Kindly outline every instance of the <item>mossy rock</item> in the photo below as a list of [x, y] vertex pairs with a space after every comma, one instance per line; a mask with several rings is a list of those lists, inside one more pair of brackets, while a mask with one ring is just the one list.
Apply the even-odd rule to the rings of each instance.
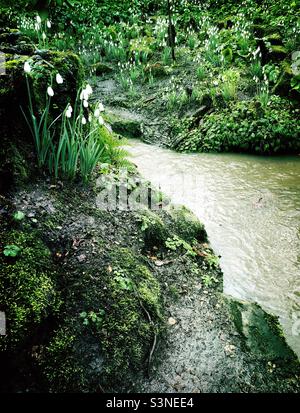
[[283, 45], [283, 41], [282, 37], [280, 33], [273, 33], [269, 35], [268, 34], [265, 38], [265, 41], [269, 42], [272, 46], [281, 45], [281, 46]]
[[93, 67], [94, 73], [95, 71], [96, 76], [102, 76], [106, 74], [113, 72], [113, 68], [109, 65], [101, 62], [100, 63], [96, 63]]
[[4, 29], [0, 34], [0, 48], [3, 53], [10, 53], [14, 55], [30, 55], [34, 53], [34, 47], [29, 37], [25, 36], [19, 30], [13, 29]]
[[281, 96], [298, 99], [299, 101], [300, 95], [300, 94], [295, 91], [292, 90], [291, 85], [291, 81], [293, 77], [293, 73], [292, 68], [290, 64], [286, 59], [285, 61], [283, 61], [280, 67], [281, 67], [281, 73], [279, 78], [272, 91], [272, 92]]
[[79, 86], [82, 83], [84, 74], [81, 62], [77, 55], [71, 52], [46, 51], [43, 53], [39, 50], [34, 56], [19, 56], [12, 60], [10, 59], [6, 60], [5, 65], [6, 74], [0, 78], [0, 102], [4, 105], [11, 102], [25, 105], [28, 101], [24, 70], [24, 62], [28, 61], [31, 67], [31, 71], [28, 76], [33, 89], [33, 93], [37, 111], [43, 109], [45, 104], [46, 94], [47, 87], [52, 83], [51, 79], [55, 78], [56, 73], [60, 73], [64, 80], [63, 85], [57, 85], [53, 84], [53, 88], [56, 93], [53, 99], [53, 105], [57, 105], [60, 109], [64, 109], [69, 100], [75, 99]]
[[[7, 336], [0, 336], [0, 350], [6, 350], [11, 351], [19, 348], [33, 335], [35, 330], [48, 315], [58, 310], [59, 305], [59, 301], [55, 286], [56, 286], [56, 277], [52, 262], [50, 251], [43, 243], [37, 234], [30, 232], [25, 232], [17, 230], [1, 232], [0, 253], [0, 307], [1, 311], [5, 312], [7, 324]], [[18, 252], [17, 257], [8, 257], [4, 256], [5, 248], [8, 244], [17, 248]]]
[[269, 59], [275, 62], [279, 62], [284, 60], [286, 59], [288, 55], [288, 51], [287, 50], [284, 46], [280, 45], [272, 45], [268, 53], [268, 55]]
[[189, 242], [196, 240], [200, 242], [204, 242], [207, 241], [207, 234], [203, 224], [197, 218], [189, 209], [184, 206], [176, 206], [172, 205], [168, 210], [168, 212], [172, 218], [174, 223], [174, 229], [177, 234], [186, 241]]
[[141, 229], [144, 235], [145, 249], [151, 249], [154, 247], [160, 247], [165, 246], [165, 242], [169, 235], [169, 233], [160, 216], [148, 209], [146, 209], [138, 215], [138, 219], [141, 224]]
[[252, 25], [252, 29], [257, 38], [263, 38], [267, 36], [272, 34], [274, 29], [270, 26], [265, 25], [260, 23], [256, 23]]
[[229, 297], [224, 298], [233, 320], [238, 331], [241, 335], [245, 347], [255, 355], [255, 358], [277, 363], [290, 368], [293, 366], [299, 367], [299, 363], [296, 355], [287, 344], [281, 327], [278, 318], [265, 312], [258, 304], [245, 301], [239, 301]]
[[126, 112], [121, 114], [113, 112], [108, 111], [105, 117], [107, 121], [110, 125], [113, 131], [114, 132], [128, 138], [138, 138], [142, 137], [143, 133], [142, 128], [142, 123], [137, 117], [130, 113], [128, 113], [128, 117]]
[[[161, 295], [159, 283], [144, 264], [142, 257], [137, 257], [130, 249], [118, 248], [110, 252], [100, 268], [96, 263], [94, 268], [86, 266], [84, 271], [74, 284], [69, 285], [65, 304], [64, 315], [61, 320], [60, 326], [53, 334], [41, 357], [40, 364], [43, 374], [48, 381], [51, 390], [63, 392], [70, 391], [97, 391], [99, 384], [107, 391], [112, 391], [126, 386], [132, 374], [147, 368], [147, 360], [153, 343], [154, 335], [159, 332], [161, 320]], [[93, 321], [91, 314], [96, 314]]]

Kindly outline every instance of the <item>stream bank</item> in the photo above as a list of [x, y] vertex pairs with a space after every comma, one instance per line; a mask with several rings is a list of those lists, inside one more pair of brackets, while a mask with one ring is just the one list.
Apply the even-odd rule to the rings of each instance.
[[[34, 320], [32, 313], [18, 320], [14, 327], [19, 328], [22, 321], [25, 337], [14, 344], [16, 353], [10, 351], [3, 362], [6, 380], [5, 390], [24, 392], [111, 392], [151, 391], [164, 392], [270, 392], [299, 392], [298, 361], [281, 336], [277, 319], [267, 315], [256, 305], [225, 300], [222, 294], [222, 274], [215, 257], [207, 242], [204, 228], [188, 210], [170, 205], [157, 212], [143, 210], [134, 212], [99, 210], [97, 202], [98, 187], [88, 191], [81, 187], [55, 186], [38, 181], [21, 188], [6, 203], [7, 214], [13, 208], [24, 213], [25, 219], [3, 235], [7, 242], [11, 236], [22, 250], [23, 281], [34, 274], [34, 264], [26, 261], [42, 243], [49, 252], [46, 256], [53, 269], [49, 276], [56, 295], [55, 303], [47, 301], [38, 292], [41, 287], [37, 286], [36, 306], [43, 305], [41, 318]], [[23, 307], [29, 308], [22, 295], [22, 284], [12, 277], [19, 315]], [[8, 263], [4, 261], [1, 266], [3, 273]], [[20, 241], [16, 239], [16, 230]]]

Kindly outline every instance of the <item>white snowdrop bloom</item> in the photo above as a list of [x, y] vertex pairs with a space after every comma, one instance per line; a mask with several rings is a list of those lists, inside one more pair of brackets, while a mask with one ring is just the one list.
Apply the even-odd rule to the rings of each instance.
[[47, 22], [47, 28], [51, 29], [49, 28], [51, 28], [51, 23], [48, 19]]
[[65, 115], [67, 118], [71, 118], [72, 114], [72, 112], [68, 109], [65, 114]]
[[99, 118], [100, 114], [100, 110], [97, 108], [94, 113], [95, 118]]
[[93, 92], [93, 91], [90, 85], [88, 84], [87, 84], [85, 89], [88, 95], [92, 94]]
[[35, 25], [35, 30], [38, 31], [40, 30], [40, 25], [41, 24], [37, 23]]
[[84, 100], [88, 101], [89, 97], [89, 94], [86, 88], [83, 92], [83, 100]]
[[104, 125], [104, 120], [101, 115], [100, 117], [99, 115], [98, 121], [100, 125]]
[[54, 95], [54, 91], [50, 85], [47, 89], [47, 94], [51, 97], [55, 96]]
[[30, 64], [26, 61], [24, 64], [24, 69], [25, 73], [29, 73], [31, 70]]
[[57, 84], [62, 84], [63, 83], [63, 79], [61, 75], [58, 73], [56, 75], [56, 80]]
[[84, 100], [83, 102], [83, 106], [86, 108], [88, 108], [89, 105], [87, 100]]
[[81, 120], [82, 124], [82, 125], [86, 125], [87, 122], [85, 117], [82, 117], [82, 122]]
[[45, 40], [46, 40], [46, 35], [44, 31], [42, 34], [42, 39]]
[[89, 115], [88, 119], [91, 124], [92, 121], [92, 115]]
[[42, 21], [40, 16], [38, 15], [37, 14], [36, 19], [37, 23], [40, 24], [41, 24]]
[[70, 106], [69, 104], [68, 109], [72, 114], [73, 110], [73, 109], [71, 105]]
[[100, 102], [98, 106], [99, 111], [102, 112], [104, 111], [104, 105]]

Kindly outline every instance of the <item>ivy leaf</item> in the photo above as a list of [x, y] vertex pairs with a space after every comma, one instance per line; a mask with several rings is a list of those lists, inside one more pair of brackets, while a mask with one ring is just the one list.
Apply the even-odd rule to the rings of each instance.
[[15, 245], [6, 245], [4, 248], [3, 254], [7, 257], [17, 257], [19, 254], [21, 250], [21, 248]]
[[19, 211], [18, 211], [14, 213], [13, 217], [15, 221], [21, 221], [25, 218], [25, 214], [23, 212]]

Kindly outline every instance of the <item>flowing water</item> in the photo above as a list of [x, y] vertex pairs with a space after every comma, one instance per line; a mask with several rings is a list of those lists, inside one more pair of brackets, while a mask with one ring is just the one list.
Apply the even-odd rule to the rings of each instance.
[[220, 261], [224, 276], [224, 292], [237, 298], [256, 301], [267, 311], [278, 315], [289, 343], [296, 353], [300, 356], [300, 157], [263, 157], [235, 154], [181, 154], [165, 149], [148, 145], [134, 140], [129, 150], [141, 174], [170, 197], [174, 203], [184, 204], [192, 210], [205, 225], [211, 243], [215, 253], [221, 256]]

